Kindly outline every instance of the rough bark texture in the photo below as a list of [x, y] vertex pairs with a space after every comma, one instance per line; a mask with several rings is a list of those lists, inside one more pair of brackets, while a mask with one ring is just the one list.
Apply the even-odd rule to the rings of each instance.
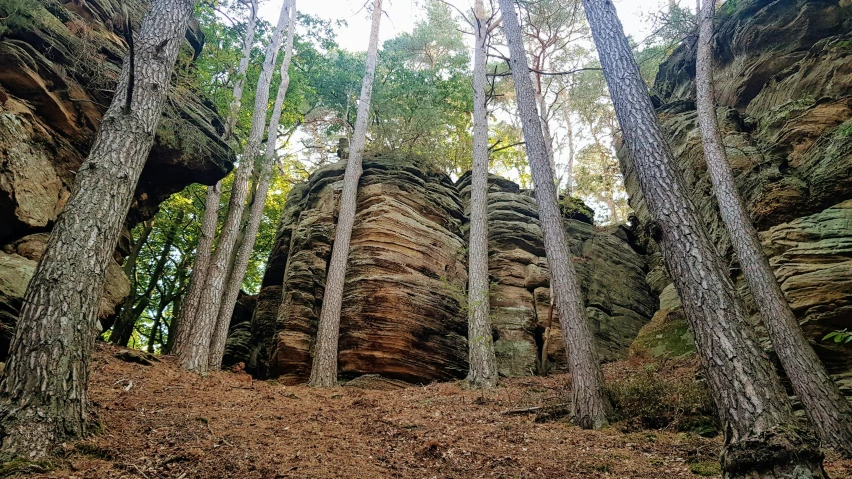
[[504, 28], [510, 52], [510, 62], [531, 170], [536, 189], [536, 196], [547, 255], [551, 269], [551, 283], [554, 290], [565, 342], [568, 350], [569, 364], [572, 375], [574, 421], [583, 428], [597, 428], [606, 424], [607, 400], [604, 395], [604, 379], [593, 344], [593, 336], [585, 315], [581, 294], [574, 268], [571, 262], [558, 205], [557, 193], [535, 102], [535, 98], [517, 16], [512, 0], [500, 0]]
[[474, 387], [492, 388], [498, 383], [498, 374], [490, 321], [490, 280], [488, 272], [488, 215], [487, 211], [488, 197], [488, 125], [486, 103], [486, 73], [488, 22], [485, 12], [483, 0], [476, 0], [474, 12], [474, 25], [475, 33], [473, 82], [474, 114], [472, 180], [470, 207], [469, 263], [468, 276], [468, 323], [469, 369], [467, 380]]
[[365, 74], [358, 106], [358, 110], [343, 187], [340, 199], [340, 206], [334, 241], [318, 328], [316, 346], [309, 384], [316, 387], [330, 387], [337, 384], [338, 345], [343, 289], [349, 253], [349, 248], [356, 211], [358, 183], [362, 173], [361, 164], [369, 118], [372, 89], [377, 60], [378, 39], [379, 29], [382, 13], [382, 0], [374, 0], [369, 44], [367, 52]]
[[268, 45], [263, 67], [257, 85], [252, 124], [240, 164], [236, 171], [231, 191], [228, 210], [215, 251], [211, 259], [195, 318], [192, 323], [182, 320], [179, 327], [189, 329], [187, 344], [179, 349], [178, 359], [183, 368], [205, 374], [208, 366], [210, 347], [223, 296], [225, 285], [229, 275], [228, 264], [240, 232], [245, 204], [255, 159], [258, 155], [261, 141], [265, 130], [270, 85], [277, 56], [289, 17], [288, 3], [284, 2], [279, 19]]
[[584, 0], [586, 13], [630, 157], [636, 167], [639, 182], [653, 221], [650, 234], [660, 245], [664, 259], [682, 301], [725, 431], [725, 445], [722, 455], [722, 464], [726, 477], [777, 477], [782, 478], [825, 477], [821, 464], [822, 457], [812, 437], [798, 427], [784, 389], [770, 362], [758, 345], [753, 331], [748, 324], [744, 306], [727, 274], [726, 267], [717, 253], [677, 170], [670, 150], [662, 135], [652, 104], [611, 0]]
[[151, 148], [169, 88], [169, 82], [193, 6], [192, 0], [156, 0], [144, 21], [135, 43], [135, 90], [131, 104], [125, 105], [125, 93], [131, 72], [126, 61], [113, 102], [105, 115], [90, 155], [77, 174], [74, 189], [52, 232], [45, 252], [28, 287], [1, 389], [0, 416], [2, 420], [4, 454], [32, 458], [44, 458], [60, 440], [86, 434], [88, 363], [95, 334], [95, 320], [106, 271], [132, 200], [135, 187]]
[[266, 149], [252, 203], [247, 205], [248, 219], [243, 238], [236, 256], [220, 308], [210, 347], [210, 357], [208, 367], [215, 370], [221, 368], [224, 351], [234, 309], [248, 265], [263, 215], [263, 211], [276, 157], [279, 125], [284, 102], [290, 81], [288, 70], [291, 62], [296, 15], [295, 0], [285, 0], [289, 5], [290, 13], [285, 54], [280, 70], [281, 81], [278, 90], [268, 129]]
[[728, 161], [717, 120], [712, 68], [713, 21], [716, 8], [716, 0], [704, 0], [705, 4], [701, 10], [696, 65], [696, 104], [708, 171], [719, 206], [720, 215], [727, 229], [736, 255], [778, 357], [793, 387], [824, 446], [831, 447], [848, 456], [852, 454], [852, 406], [842, 395], [805, 337], [776, 279], [768, 260], [764, 254], [760, 240], [737, 189]]
[[[110, 103], [118, 81], [127, 47], [122, 35], [123, 26], [115, 22], [114, 14], [126, 6], [135, 32], [151, 3], [145, 0], [88, 0], [83, 2], [27, 1], [21, 17], [38, 18], [35, 22], [24, 21], [4, 22], [6, 29], [0, 39], [0, 206], [0, 246], [4, 253], [19, 255], [13, 261], [27, 263], [30, 276], [46, 245], [50, 230], [68, 199], [75, 182], [75, 175], [90, 152], [102, 118]], [[182, 90], [177, 94], [172, 90], [157, 131], [157, 135], [142, 172], [114, 256], [109, 265], [98, 317], [104, 329], [110, 329], [116, 317], [116, 311], [129, 292], [129, 282], [119, 263], [132, 251], [130, 229], [155, 215], [161, 202], [190, 183], [213, 184], [230, 171], [232, 158], [229, 149], [218, 135], [224, 121], [217, 116], [213, 105], [197, 92]], [[12, 297], [0, 292], [0, 362], [5, 360], [28, 280], [28, 275]], [[181, 47], [186, 54], [198, 53], [205, 42], [198, 23], [190, 18]], [[17, 269], [6, 270], [0, 266], [0, 283], [17, 280]], [[182, 74], [195, 65], [181, 64]]]

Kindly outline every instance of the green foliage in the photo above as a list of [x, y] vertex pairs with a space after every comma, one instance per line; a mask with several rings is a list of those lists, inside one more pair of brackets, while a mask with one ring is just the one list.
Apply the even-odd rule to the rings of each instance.
[[846, 329], [831, 332], [824, 336], [822, 340], [825, 341], [833, 340], [834, 343], [839, 343], [845, 344], [852, 343], [852, 332], [850, 332]]
[[689, 431], [704, 435], [712, 435], [716, 433], [717, 427], [714, 406], [710, 393], [705, 384], [688, 377], [665, 379], [652, 367], [628, 378], [608, 384], [608, 390], [613, 406], [613, 420], [621, 422], [626, 430], [673, 428], [679, 431]]
[[721, 475], [721, 466], [719, 461], [708, 461], [704, 462], [697, 462], [689, 464], [689, 470], [694, 474], [700, 476], [714, 476]]
[[570, 196], [563, 196], [559, 203], [560, 212], [564, 218], [575, 219], [593, 224], [594, 222], [595, 212], [584, 203], [582, 199]]

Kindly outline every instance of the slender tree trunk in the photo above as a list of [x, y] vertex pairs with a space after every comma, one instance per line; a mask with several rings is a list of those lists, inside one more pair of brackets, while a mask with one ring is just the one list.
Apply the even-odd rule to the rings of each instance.
[[130, 289], [129, 293], [123, 302], [119, 313], [110, 336], [110, 342], [117, 344], [119, 340], [120, 333], [116, 335], [116, 331], [122, 328], [122, 319], [125, 315], [129, 315], [132, 310], [133, 306], [140, 296], [137, 295], [138, 287], [138, 276], [136, 273], [138, 256], [153, 229], [154, 223], [153, 219], [143, 223], [143, 228], [138, 239], [134, 242], [131, 252], [125, 260], [123, 267], [123, 271], [130, 281]]
[[513, 0], [500, 0], [504, 29], [510, 52], [510, 63], [513, 76], [526, 147], [533, 179], [547, 258], [551, 273], [551, 289], [556, 298], [556, 304], [568, 354], [568, 361], [573, 379], [573, 413], [576, 424], [584, 428], [599, 428], [607, 423], [606, 413], [610, 407], [604, 393], [604, 380], [594, 345], [591, 328], [587, 320], [576, 273], [570, 259], [551, 167], [547, 157], [547, 151], [536, 106], [534, 93]]
[[541, 373], [543, 376], [547, 376], [549, 371], [549, 367], [547, 363], [548, 359], [548, 353], [550, 346], [550, 342], [553, 320], [555, 296], [551, 293], [550, 304], [548, 310], [548, 317], [545, 324], [545, 329], [543, 333], [542, 349], [539, 362], [541, 367]]
[[[189, 353], [191, 328], [197, 324], [196, 317], [207, 280], [212, 252], [218, 221], [218, 214], [221, 197], [221, 180], [214, 185], [208, 187], [198, 246], [196, 250], [196, 258], [190, 279], [190, 285], [186, 297], [182, 302], [183, 306], [173, 321], [177, 323], [172, 327], [176, 332], [175, 339], [170, 335], [169, 342], [173, 344], [176, 354], [180, 356]], [[257, 0], [251, 0], [251, 10], [243, 45], [242, 55], [237, 72], [225, 131], [222, 136], [227, 142], [233, 133], [241, 106], [241, 101], [254, 38], [258, 5]], [[176, 328], [180, 324], [188, 325], [182, 328]]]
[[183, 220], [183, 212], [181, 212], [176, 222], [170, 226], [166, 234], [164, 244], [154, 268], [148, 278], [148, 282], [143, 293], [134, 297], [130, 307], [122, 311], [114, 327], [110, 340], [114, 344], [125, 347], [127, 346], [135, 328], [137, 322], [150, 303], [150, 299], [163, 273], [177, 233], [178, 225]]
[[227, 216], [223, 225], [217, 246], [208, 269], [207, 279], [202, 292], [196, 315], [191, 324], [185, 321], [180, 322], [181, 328], [189, 329], [187, 344], [178, 351], [178, 361], [183, 368], [203, 374], [207, 371], [211, 341], [222, 300], [224, 287], [229, 274], [227, 267], [236, 241], [241, 229], [242, 219], [250, 179], [265, 128], [270, 85], [277, 56], [289, 16], [289, 2], [285, 2], [280, 13], [279, 20], [268, 46], [264, 63], [257, 85], [251, 130], [232, 186]]
[[563, 108], [567, 134], [568, 158], [565, 170], [565, 188], [567, 195], [571, 196], [573, 193], [573, 176], [575, 149], [573, 131], [573, 123], [570, 111], [568, 108]]
[[473, 85], [474, 109], [472, 180], [470, 202], [470, 220], [468, 318], [469, 369], [467, 380], [471, 386], [489, 389], [495, 387], [499, 379], [494, 349], [490, 319], [488, 236], [487, 200], [488, 192], [488, 125], [486, 103], [486, 72], [488, 24], [483, 0], [476, 0], [474, 11], [474, 24], [475, 35]]
[[721, 216], [728, 230], [736, 254], [778, 357], [824, 446], [833, 448], [847, 456], [852, 456], [852, 408], [828, 374], [823, 365], [805, 337], [774, 275], [735, 183], [718, 126], [712, 70], [713, 20], [716, 0], [706, 0], [701, 13], [696, 69], [697, 101], [698, 117], [703, 140], [705, 156], [715, 195], [719, 203]]
[[135, 90], [128, 105], [129, 61], [125, 61], [114, 98], [104, 117], [90, 154], [77, 173], [72, 194], [52, 231], [46, 250], [27, 289], [0, 391], [0, 423], [3, 435], [3, 453], [34, 459], [47, 457], [55, 445], [66, 439], [84, 435], [87, 431], [87, 392], [90, 355], [96, 332], [95, 324], [107, 268], [131, 203], [138, 179], [152, 146], [177, 56], [193, 6], [193, 0], [154, 0], [135, 42]]
[[210, 348], [208, 365], [209, 369], [220, 369], [225, 348], [229, 326], [256, 239], [260, 224], [263, 218], [263, 211], [275, 163], [279, 124], [287, 91], [290, 83], [289, 70], [292, 54], [296, 17], [295, 0], [288, 0], [290, 4], [290, 17], [284, 58], [280, 70], [281, 80], [269, 124], [267, 143], [260, 174], [249, 208], [248, 220], [241, 245], [236, 256], [223, 301], [220, 308]]
[[154, 352], [154, 346], [156, 341], [157, 335], [157, 331], [159, 331], [161, 326], [162, 318], [165, 309], [168, 305], [168, 302], [165, 297], [161, 297], [155, 317], [152, 325], [151, 332], [148, 339], [147, 352], [152, 353]]
[[373, 0], [372, 24], [366, 59], [366, 69], [359, 102], [355, 128], [344, 178], [344, 184], [340, 199], [340, 208], [318, 328], [315, 352], [309, 384], [315, 387], [331, 387], [337, 384], [337, 365], [339, 330], [343, 290], [351, 237], [356, 211], [358, 185], [362, 171], [362, 156], [366, 141], [366, 135], [370, 111], [370, 104], [377, 59], [379, 29], [382, 12], [382, 0]]
[[611, 0], [584, 0], [585, 9], [625, 142], [634, 165], [652, 220], [649, 233], [660, 245], [665, 263], [682, 301], [708, 381], [723, 424], [725, 443], [721, 459], [726, 478], [823, 478], [822, 457], [812, 437], [798, 427], [785, 391], [772, 365], [757, 343], [755, 335], [747, 321], [745, 309], [688, 193], [671, 152], [664, 138], [648, 93]]

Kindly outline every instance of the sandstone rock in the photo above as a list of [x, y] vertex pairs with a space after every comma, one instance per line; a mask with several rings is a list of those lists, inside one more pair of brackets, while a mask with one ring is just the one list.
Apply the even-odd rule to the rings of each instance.
[[249, 295], [240, 290], [231, 321], [223, 359], [223, 369], [242, 363], [243, 365], [239, 370], [244, 371], [246, 362], [249, 357], [250, 353], [251, 323], [252, 315], [256, 308], [257, 299], [257, 295]]
[[[495, 346], [500, 372], [508, 377], [540, 373], [538, 364], [544, 341], [543, 335], [550, 304], [549, 273], [535, 200], [529, 191], [522, 191], [516, 184], [492, 175], [489, 181], [489, 270], [492, 281], [491, 301]], [[591, 213], [564, 220], [566, 234], [583, 293], [588, 317], [594, 331], [599, 354], [603, 361], [623, 359], [642, 325], [648, 322], [658, 307], [644, 279], [647, 267], [644, 257], [634, 250], [627, 238], [630, 233], [621, 228], [612, 228], [604, 232], [591, 225]], [[558, 323], [558, 311], [555, 311], [547, 355], [550, 371], [567, 369], [565, 349]], [[466, 174], [456, 183], [464, 199], [469, 197], [470, 180]], [[576, 206], [564, 214], [572, 214], [580, 208]]]
[[[77, 172], [89, 151], [119, 75], [127, 46], [112, 21], [126, 6], [136, 30], [149, 5], [145, 0], [88, 0], [84, 2], [27, 2], [27, 7], [19, 11], [20, 21], [8, 22], [0, 41], [0, 191], [0, 250], [36, 262], [43, 252], [49, 231], [68, 199]], [[153, 216], [162, 200], [193, 182], [212, 184], [225, 176], [232, 166], [232, 151], [219, 138], [222, 122], [211, 103], [193, 91], [175, 92], [161, 122], [156, 141], [140, 179], [126, 224], [127, 228]], [[107, 280], [99, 314], [101, 321], [115, 315], [115, 308], [129, 292], [129, 282], [114, 260], [107, 269]], [[205, 38], [194, 19], [189, 25], [186, 49], [198, 54]], [[14, 323], [18, 307], [8, 307], [2, 322], [6, 328]], [[8, 270], [0, 272], [0, 281], [17, 282], [17, 276]], [[124, 242], [120, 243], [115, 259], [121, 261]], [[0, 343], [0, 356], [5, 356], [7, 348]]]
[[[832, 372], [842, 371], [852, 367], [852, 350], [837, 351], [819, 341], [825, 332], [852, 326], [852, 288], [848, 246], [852, 238], [848, 201], [852, 196], [852, 46], [848, 32], [852, 29], [852, 6], [845, 1], [793, 2], [778, 0], [749, 0], [721, 10], [715, 41], [715, 73], [720, 124], [736, 183], [761, 234], [764, 246], [784, 290], [807, 335]], [[752, 321], [761, 332], [763, 328], [731, 250], [730, 241], [720, 218], [703, 157], [694, 104], [694, 46], [689, 42], [679, 47], [661, 67], [654, 86], [659, 115], [686, 183], [720, 253], [730, 260], [732, 275], [752, 314]], [[619, 153], [630, 202], [638, 217], [640, 235], [651, 256], [651, 268], [646, 278], [655, 293], [665, 295], [660, 304], [672, 303], [669, 279], [655, 244], [643, 232], [650, 218], [627, 153], [622, 149]], [[764, 336], [765, 348], [771, 347]], [[655, 348], [646, 341], [645, 348]]]
[[[466, 373], [466, 321], [461, 308], [466, 280], [461, 227], [464, 218], [461, 203], [454, 186], [445, 175], [431, 173], [417, 163], [386, 157], [366, 158], [358, 198], [358, 214], [353, 232], [343, 303], [339, 349], [339, 370], [342, 378], [371, 374], [413, 382], [458, 378]], [[289, 383], [307, 380], [312, 362], [311, 353], [324, 290], [325, 274], [333, 240], [336, 204], [345, 163], [341, 162], [316, 171], [306, 184], [291, 193], [275, 247], [287, 250], [273, 252], [270, 269], [276, 271], [277, 279], [266, 275], [252, 326], [256, 370], [263, 370], [263, 348], [272, 349], [267, 373]], [[274, 343], [263, 345], [270, 330], [275, 332]], [[283, 294], [269, 287], [280, 287], [283, 278]], [[278, 307], [277, 301], [281, 301], [281, 313], [273, 316]], [[270, 326], [270, 319], [277, 317], [276, 323]]]

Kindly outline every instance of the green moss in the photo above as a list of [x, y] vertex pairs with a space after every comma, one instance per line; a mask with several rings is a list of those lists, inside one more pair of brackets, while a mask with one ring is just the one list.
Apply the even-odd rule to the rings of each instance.
[[692, 473], [699, 476], [713, 476], [721, 474], [721, 465], [717, 462], [697, 462], [695, 463], [689, 464], [689, 468]]
[[582, 221], [590, 224], [594, 224], [594, 210], [587, 206], [580, 198], [569, 196], [563, 196], [559, 203], [560, 211], [564, 218]]
[[833, 135], [835, 139], [844, 139], [849, 138], [852, 134], [852, 120], [848, 120], [842, 124], [835, 130]]
[[644, 327], [640, 331], [631, 348], [633, 354], [658, 358], [676, 358], [688, 356], [695, 353], [694, 342], [685, 317], [681, 310], [678, 310], [660, 314]]
[[768, 133], [772, 130], [780, 127], [790, 119], [807, 110], [813, 106], [817, 101], [811, 96], [806, 96], [800, 99], [788, 102], [772, 109], [760, 120], [760, 128], [764, 133]]
[[0, 477], [5, 477], [29, 474], [44, 473], [48, 472], [54, 468], [53, 462], [45, 461], [30, 461], [20, 458], [16, 458], [0, 464]]

